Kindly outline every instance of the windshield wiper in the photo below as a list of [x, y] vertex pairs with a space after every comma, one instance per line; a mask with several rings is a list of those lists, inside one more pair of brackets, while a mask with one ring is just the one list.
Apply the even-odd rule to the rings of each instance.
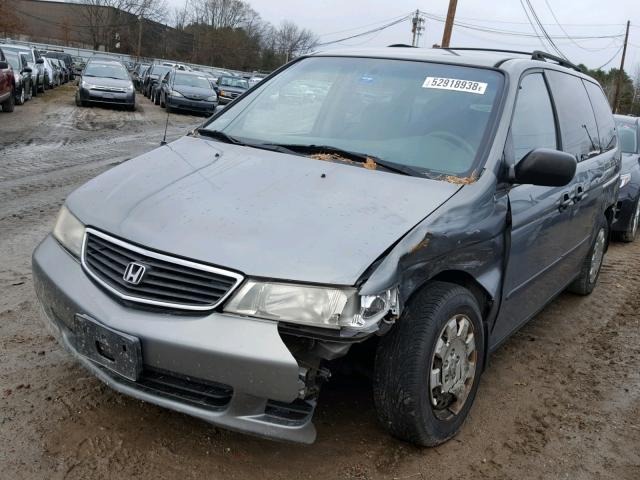
[[259, 149], [296, 155], [300, 155], [299, 153], [280, 145], [264, 143], [251, 143], [243, 142], [236, 138], [218, 130], [212, 130], [201, 128], [196, 131], [201, 135], [210, 137], [227, 143]]
[[237, 139], [221, 131], [217, 130], [211, 130], [203, 128], [200, 128], [196, 130], [199, 135], [205, 136], [219, 140], [223, 142], [238, 145], [244, 145], [244, 143]]
[[285, 148], [291, 151], [303, 153], [308, 155], [311, 154], [323, 153], [341, 156], [349, 160], [365, 164], [371, 162], [395, 173], [412, 176], [424, 176], [421, 172], [411, 167], [387, 161], [373, 155], [342, 149], [334, 146], [324, 145], [310, 145], [288, 144], [261, 144], [264, 146], [269, 146]]

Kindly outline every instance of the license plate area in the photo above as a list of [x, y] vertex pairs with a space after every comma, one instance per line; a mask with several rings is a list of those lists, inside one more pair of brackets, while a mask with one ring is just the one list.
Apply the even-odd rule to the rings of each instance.
[[132, 381], [137, 381], [142, 371], [142, 358], [140, 342], [138, 338], [112, 329], [99, 323], [86, 315], [76, 314], [75, 319], [75, 345], [78, 352], [91, 360]]

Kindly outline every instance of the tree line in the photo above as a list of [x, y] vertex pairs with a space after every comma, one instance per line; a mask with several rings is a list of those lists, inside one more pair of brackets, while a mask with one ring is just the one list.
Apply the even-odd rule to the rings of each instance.
[[[289, 60], [312, 50], [318, 43], [317, 37], [311, 30], [300, 27], [293, 22], [286, 20], [275, 26], [261, 18], [248, 2], [241, 0], [186, 0], [182, 6], [169, 9], [165, 0], [75, 0], [82, 5], [82, 17], [87, 25], [94, 44], [98, 45], [113, 28], [113, 10], [105, 7], [112, 7], [118, 12], [124, 12], [139, 19], [153, 22], [166, 23], [186, 35], [175, 48], [168, 48], [167, 53], [172, 59], [233, 69], [249, 71], [256, 70], [271, 71]], [[137, 38], [141, 37], [140, 54], [145, 57], [145, 52], [155, 50], [151, 40], [141, 31], [136, 34], [136, 29], [144, 29], [143, 23], [128, 25], [130, 34], [122, 38], [128, 43], [118, 48], [137, 54]], [[156, 36], [155, 41], [163, 41]]]

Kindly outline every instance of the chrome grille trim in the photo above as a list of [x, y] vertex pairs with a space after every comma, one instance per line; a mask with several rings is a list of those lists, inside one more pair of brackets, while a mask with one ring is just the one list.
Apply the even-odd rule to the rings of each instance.
[[[81, 257], [81, 263], [84, 271], [95, 281], [115, 296], [127, 301], [172, 309], [194, 311], [207, 311], [215, 308], [224, 302], [237, 288], [244, 281], [244, 276], [238, 273], [207, 265], [163, 254], [134, 245], [87, 226], [83, 239]], [[214, 303], [204, 305], [198, 304], [179, 303], [152, 299], [129, 294], [121, 291], [103, 279], [87, 262], [87, 246], [90, 235], [111, 243], [123, 249], [128, 250], [135, 254], [146, 256], [167, 263], [226, 277], [235, 281], [233, 285]]]

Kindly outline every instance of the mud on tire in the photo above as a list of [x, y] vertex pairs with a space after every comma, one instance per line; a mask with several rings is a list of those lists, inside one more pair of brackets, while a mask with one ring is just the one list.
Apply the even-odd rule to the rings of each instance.
[[[567, 290], [572, 293], [585, 296], [591, 294], [597, 283], [603, 262], [604, 254], [608, 245], [609, 233], [609, 226], [607, 220], [603, 218], [598, 227], [590, 248], [582, 264], [579, 276], [570, 284]], [[602, 254], [599, 258], [594, 258], [594, 252], [597, 247], [600, 235], [604, 235], [604, 242]], [[592, 272], [592, 266], [596, 266], [596, 270]], [[597, 260], [598, 264], [594, 265]]]

